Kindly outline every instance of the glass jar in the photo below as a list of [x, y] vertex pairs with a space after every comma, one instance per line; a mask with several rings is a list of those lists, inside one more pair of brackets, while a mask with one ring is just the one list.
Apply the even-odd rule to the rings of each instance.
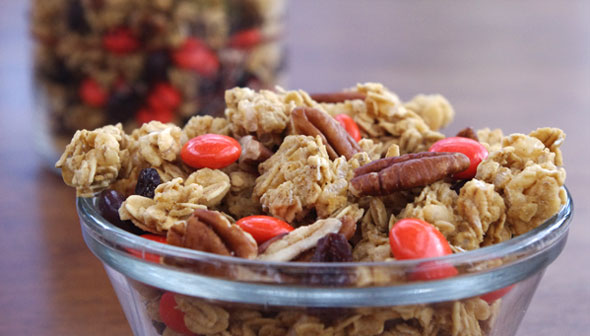
[[[515, 334], [546, 267], [560, 254], [566, 242], [573, 206], [569, 192], [566, 203], [558, 213], [534, 230], [504, 242], [475, 250], [431, 259], [341, 263], [269, 262], [217, 255], [154, 242], [122, 230], [103, 219], [97, 210], [95, 198], [77, 198], [77, 208], [84, 238], [91, 251], [102, 261], [133, 331], [135, 335], [353, 335], [485, 335], [508, 336]], [[458, 271], [458, 275], [438, 280], [422, 281], [406, 276], [418, 268], [425, 269], [426, 264], [431, 268], [454, 266]]]
[[220, 116], [224, 110], [224, 91], [235, 86], [248, 86], [256, 89], [273, 87], [282, 82], [285, 68], [285, 54], [283, 44], [284, 0], [32, 0], [31, 29], [34, 40], [34, 80], [38, 109], [36, 135], [40, 151], [53, 165], [77, 129], [90, 129], [121, 122], [127, 132], [150, 120], [156, 120], [184, 125], [191, 116], [201, 114]]

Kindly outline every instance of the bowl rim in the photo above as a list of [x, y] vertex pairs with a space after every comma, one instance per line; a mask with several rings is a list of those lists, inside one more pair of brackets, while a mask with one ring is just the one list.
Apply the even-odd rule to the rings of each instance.
[[[557, 257], [563, 248], [573, 212], [573, 201], [570, 193], [565, 186], [566, 202], [557, 213], [533, 230], [504, 242], [473, 250], [435, 258], [411, 260], [394, 260], [390, 261], [330, 263], [259, 261], [218, 255], [159, 243], [145, 239], [116, 227], [101, 216], [96, 206], [96, 198], [77, 198], [76, 203], [84, 238], [92, 252], [108, 266], [134, 279], [151, 285], [189, 295], [202, 294], [203, 285], [218, 287], [226, 293], [204, 295], [210, 299], [225, 299], [228, 288], [236, 291], [236, 284], [251, 294], [235, 294], [235, 300], [247, 303], [269, 303], [269, 298], [252, 298], [251, 292], [270, 291], [265, 295], [276, 294], [277, 288], [284, 292], [288, 302], [277, 300], [282, 304], [325, 306], [342, 302], [332, 295], [350, 294], [349, 300], [354, 296], [352, 291], [373, 290], [387, 288], [401, 295], [393, 295], [397, 303], [421, 303], [409, 297], [419, 292], [429, 302], [441, 301], [478, 295], [504, 287], [525, 279], [542, 270]], [[433, 261], [454, 265], [460, 270], [459, 274], [451, 278], [427, 281], [407, 280], [403, 283], [369, 283], [364, 287], [352, 286], [341, 287], [330, 285], [316, 288], [302, 283], [286, 283], [277, 279], [219, 277], [202, 274], [186, 268], [150, 262], [132, 255], [131, 250], [184, 260], [206, 263], [210, 265], [224, 265], [253, 271], [272, 270], [297, 274], [331, 274], [364, 268], [397, 272], [410, 270], [426, 262]], [[310, 292], [308, 299], [291, 297], [303, 287]], [[328, 289], [325, 303], [317, 302], [318, 293], [315, 289], [320, 289], [322, 295]], [[179, 289], [177, 281], [169, 280], [169, 276], [182, 278], [186, 285]], [[370, 305], [388, 302], [384, 297], [377, 297]], [[471, 286], [473, 290], [465, 291], [463, 286]], [[447, 295], [439, 295], [446, 290]]]

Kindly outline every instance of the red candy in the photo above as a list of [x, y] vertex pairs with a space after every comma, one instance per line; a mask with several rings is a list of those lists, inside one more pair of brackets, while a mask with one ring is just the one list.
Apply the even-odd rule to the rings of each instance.
[[175, 64], [182, 68], [193, 70], [204, 76], [211, 76], [215, 74], [219, 67], [219, 62], [216, 55], [202, 42], [195, 38], [188, 38], [179, 48], [172, 53], [172, 58]]
[[[449, 243], [443, 235], [432, 225], [422, 220], [418, 219], [408, 218], [396, 222], [391, 229], [389, 235], [390, 246], [394, 257], [399, 260], [408, 259], [418, 259], [444, 256], [452, 253]], [[409, 278], [413, 280], [429, 280], [440, 279], [456, 275], [458, 272], [454, 266], [445, 263], [434, 261], [429, 261], [421, 264], [414, 270], [410, 273]]]
[[184, 321], [184, 312], [176, 308], [177, 304], [173, 293], [169, 292], [165, 292], [160, 299], [159, 310], [160, 317], [167, 327], [178, 333], [185, 335], [195, 335], [187, 327]]
[[505, 295], [514, 288], [515, 284], [508, 286], [497, 290], [492, 292], [487, 293], [480, 296], [480, 298], [491, 304], [496, 300], [504, 296]]
[[248, 49], [253, 47], [258, 44], [262, 41], [262, 35], [260, 30], [254, 28], [252, 29], [245, 30], [235, 33], [230, 39], [229, 46], [240, 49]]
[[442, 279], [458, 275], [458, 270], [453, 266], [447, 263], [438, 261], [429, 261], [419, 264], [409, 275], [409, 280], [419, 280], [424, 281]]
[[80, 86], [79, 91], [79, 95], [83, 102], [91, 106], [96, 107], [100, 107], [104, 106], [107, 100], [107, 93], [93, 78], [88, 78], [83, 80]]
[[354, 120], [349, 116], [345, 114], [339, 114], [333, 117], [345, 128], [345, 129], [350, 136], [357, 142], [361, 140], [361, 134], [358, 126]]
[[[132, 249], [128, 249], [128, 252], [133, 255], [139, 258], [141, 258], [147, 261], [158, 263], [160, 262], [160, 257], [161, 256], [150, 253], [143, 253], [139, 251]], [[144, 234], [140, 236], [140, 237], [161, 243], [167, 244], [166, 243], [166, 237], [153, 234]]]
[[241, 153], [241, 147], [238, 141], [230, 137], [217, 134], [204, 134], [191, 139], [184, 145], [181, 151], [181, 157], [184, 163], [194, 168], [203, 168], [220, 169], [228, 166], [237, 160]]
[[138, 49], [140, 45], [138, 41], [131, 30], [125, 27], [121, 27], [113, 30], [105, 34], [102, 41], [103, 47], [109, 51], [118, 54], [127, 54], [133, 52]]
[[279, 219], [273, 217], [260, 215], [256, 215], [254, 216], [250, 216], [239, 219], [236, 223], [239, 226], [245, 231], [252, 235], [258, 244], [260, 244], [278, 235], [289, 232], [294, 230], [294, 228], [285, 222]]
[[168, 123], [172, 121], [174, 117], [174, 113], [172, 110], [165, 108], [160, 108], [156, 109], [150, 108], [142, 108], [137, 112], [136, 117], [137, 123], [141, 125], [141, 124], [149, 122], [153, 120], [159, 121], [163, 123]]
[[153, 109], [158, 110], [163, 109], [174, 110], [180, 105], [182, 97], [179, 91], [171, 85], [167, 83], [160, 83], [155, 85], [148, 98], [148, 105]]
[[469, 138], [459, 137], [450, 137], [438, 141], [431, 146], [429, 150], [431, 152], [457, 152], [465, 154], [470, 160], [470, 165], [466, 170], [456, 174], [453, 177], [457, 179], [471, 179], [476, 175], [478, 164], [488, 156], [488, 150], [481, 144], [479, 142]]

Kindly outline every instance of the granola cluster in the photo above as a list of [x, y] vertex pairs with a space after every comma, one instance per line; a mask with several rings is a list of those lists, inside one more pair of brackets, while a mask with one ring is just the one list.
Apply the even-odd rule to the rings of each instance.
[[[129, 220], [142, 230], [167, 237], [169, 244], [213, 253], [263, 261], [394, 261], [388, 236], [392, 227], [401, 219], [416, 218], [432, 224], [448, 241], [453, 252], [458, 253], [505, 241], [533, 229], [555, 214], [565, 202], [563, 158], [559, 148], [566, 136], [560, 129], [544, 128], [525, 134], [503, 135], [500, 130], [463, 130], [460, 135], [478, 140], [490, 154], [478, 166], [474, 177], [463, 179], [453, 178], [454, 174], [464, 171], [471, 161], [462, 153], [427, 153], [433, 143], [446, 137], [437, 131], [452, 119], [454, 112], [448, 101], [440, 95], [420, 95], [405, 103], [381, 84], [366, 83], [341, 93], [310, 95], [303, 91], [232, 89], [225, 93], [226, 104], [225, 117], [195, 116], [183, 127], [153, 121], [127, 135], [120, 125], [77, 132], [58, 163], [67, 184], [76, 187], [79, 196], [88, 197], [106, 188], [120, 192], [125, 199], [119, 210], [120, 219]], [[484, 335], [490, 330], [501, 300], [490, 302], [477, 298], [434, 304], [353, 309], [331, 316], [290, 309], [245, 309], [177, 295], [177, 307], [183, 312], [186, 326], [191, 332], [206, 335]], [[242, 145], [239, 159], [221, 168], [194, 168], [184, 161], [182, 148], [190, 139], [212, 133], [233, 137]], [[364, 286], [408, 281], [408, 274], [386, 274], [360, 268], [354, 274], [306, 279], [312, 285]], [[241, 219], [253, 215], [271, 216], [290, 224], [292, 231], [279, 234], [264, 242], [238, 223]], [[362, 139], [356, 142], [335, 119], [344, 113], [358, 125]], [[146, 310], [155, 322], [162, 321], [151, 308], [161, 293], [146, 297]], [[226, 275], [233, 270], [217, 269], [197, 270]], [[168, 326], [160, 331], [165, 335], [174, 335], [175, 331]], [[145, 169], [150, 169], [150, 180], [142, 181]], [[161, 180], [151, 193], [149, 184]]]

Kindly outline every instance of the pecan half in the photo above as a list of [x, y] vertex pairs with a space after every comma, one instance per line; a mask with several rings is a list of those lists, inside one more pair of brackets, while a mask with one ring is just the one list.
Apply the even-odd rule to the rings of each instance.
[[330, 158], [333, 160], [342, 155], [349, 159], [355, 154], [359, 152], [360, 148], [357, 143], [336, 120], [326, 113], [313, 108], [304, 107], [300, 107], [294, 109], [291, 113], [291, 120], [293, 129], [296, 133], [311, 136], [320, 136], [326, 148]]
[[470, 161], [468, 157], [461, 153], [446, 153], [425, 152], [421, 153], [408, 154], [397, 157], [386, 158], [374, 161], [355, 170], [355, 176], [350, 182], [350, 189], [353, 195], [357, 196], [374, 195], [384, 195], [392, 193], [396, 191], [405, 190], [430, 184], [450, 175], [463, 171], [469, 167]]
[[242, 148], [242, 151], [238, 161], [240, 168], [246, 171], [254, 172], [258, 172], [257, 168], [259, 163], [263, 162], [271, 156], [272, 156], [273, 152], [257, 140], [251, 135], [243, 136], [239, 141]]
[[317, 102], [322, 103], [339, 103], [344, 102], [348, 100], [365, 100], [366, 96], [364, 93], [351, 91], [343, 91], [345, 92], [322, 93], [310, 94], [310, 97]]
[[169, 244], [222, 255], [233, 255], [244, 258], [251, 259], [256, 258], [258, 251], [258, 247], [252, 236], [244, 231], [239, 226], [230, 223], [228, 219], [219, 212], [202, 209], [198, 209], [193, 214], [186, 222], [177, 224], [168, 231], [167, 240]]
[[473, 128], [469, 127], [466, 127], [458, 132], [455, 136], [459, 137], [469, 138], [476, 141], [479, 141], [476, 133]]
[[271, 261], [288, 261], [292, 260], [304, 252], [316, 246], [318, 240], [330, 233], [335, 233], [339, 231], [342, 225], [341, 221], [333, 218], [321, 219], [310, 225], [300, 227], [290, 232], [286, 235], [270, 244], [263, 253], [259, 255], [257, 259]]

